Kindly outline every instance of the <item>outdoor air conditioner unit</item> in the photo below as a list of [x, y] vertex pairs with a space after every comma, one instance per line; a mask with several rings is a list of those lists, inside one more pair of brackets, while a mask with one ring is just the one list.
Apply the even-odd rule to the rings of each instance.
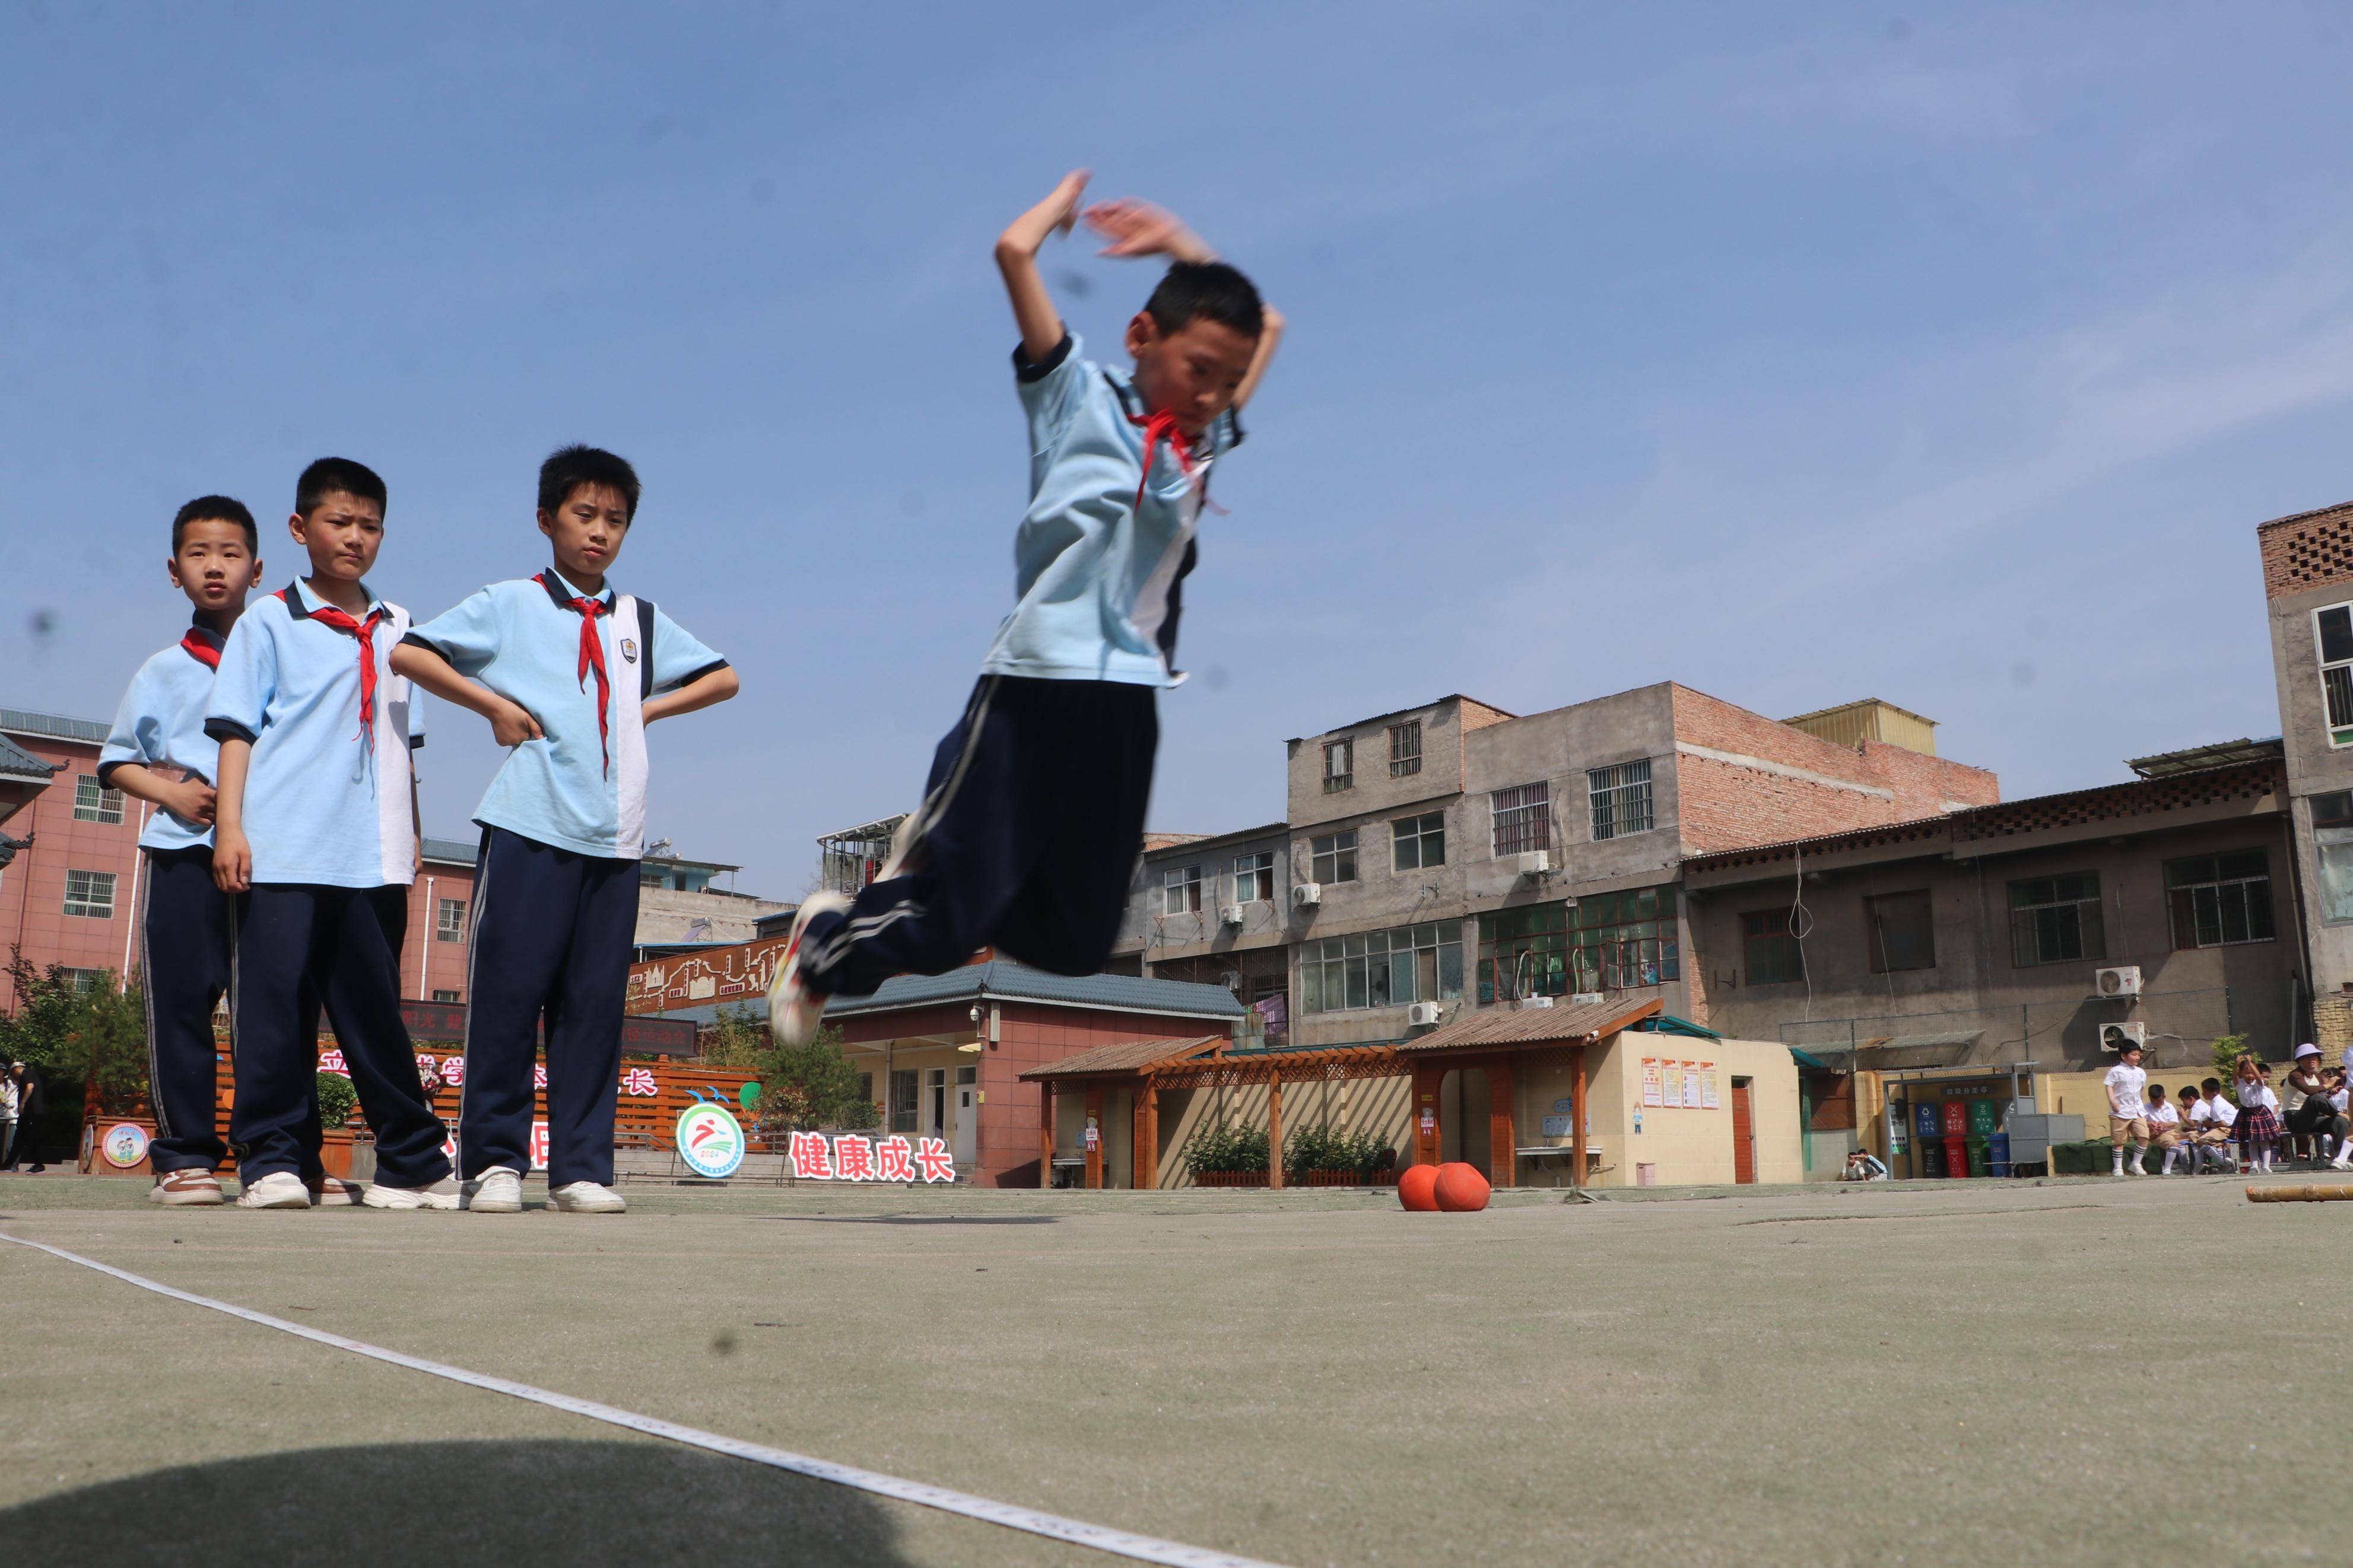
[[1220, 905], [1219, 912], [1220, 925], [1230, 927], [1240, 927], [1243, 923], [1243, 907], [1238, 904]]
[[1545, 994], [1533, 994], [1519, 999], [1519, 1006], [1525, 1008], [1552, 1008], [1555, 1005], [1555, 1000], [1552, 996]]
[[1322, 895], [1321, 884], [1310, 882], [1294, 885], [1292, 889], [1292, 901], [1294, 908], [1308, 908], [1320, 905]]
[[1576, 993], [1569, 999], [1572, 1005], [1591, 1005], [1604, 1004], [1607, 1000], [1606, 993]]
[[2120, 1051], [2129, 1046], [2147, 1048], [2147, 1025], [2137, 1022], [2105, 1024], [2101, 1026], [2100, 1041], [2103, 1051]]
[[1418, 1002], [1411, 1005], [1409, 1011], [1409, 1026], [1429, 1026], [1437, 1025], [1440, 1017], [1440, 1007], [1436, 1002]]
[[1547, 850], [1535, 850], [1515, 855], [1513, 858], [1513, 868], [1518, 877], [1540, 877], [1549, 875], [1552, 869], [1551, 858]]
[[2139, 995], [2142, 985], [2142, 973], [2138, 966], [2127, 965], [2100, 968], [2095, 973], [2096, 992], [2101, 998], [2131, 998]]

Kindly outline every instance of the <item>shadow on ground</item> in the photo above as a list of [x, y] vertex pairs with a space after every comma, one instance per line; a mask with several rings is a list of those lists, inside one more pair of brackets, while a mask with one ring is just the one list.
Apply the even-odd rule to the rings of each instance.
[[183, 1467], [60, 1494], [0, 1511], [0, 1538], [9, 1560], [25, 1563], [98, 1562], [182, 1565], [228, 1549], [243, 1561], [270, 1563], [499, 1563], [502, 1568], [715, 1562], [801, 1564], [904, 1564], [894, 1523], [876, 1500], [848, 1489], [732, 1459], [647, 1442], [463, 1441], [314, 1449]]

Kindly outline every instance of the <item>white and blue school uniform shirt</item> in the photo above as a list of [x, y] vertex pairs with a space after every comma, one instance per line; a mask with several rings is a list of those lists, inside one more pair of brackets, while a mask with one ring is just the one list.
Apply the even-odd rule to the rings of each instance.
[[1183, 579], [1196, 560], [1195, 533], [1211, 465], [1244, 437], [1230, 409], [1189, 444], [1166, 416], [1150, 414], [1126, 371], [1100, 366], [1082, 357], [1080, 339], [1068, 333], [1053, 352], [1034, 363], [1015, 349], [1018, 390], [1028, 417], [1032, 449], [1031, 501], [1016, 538], [1018, 605], [1002, 624], [982, 668], [987, 673], [1032, 678], [1099, 680], [1164, 687], [1177, 684], [1174, 656]]
[[[97, 776], [102, 787], [111, 787], [112, 775], [121, 766], [133, 763], [216, 784], [218, 743], [204, 731], [208, 704], [225, 639], [201, 622], [195, 622], [178, 643], [153, 655], [139, 668], [125, 692], [99, 758]], [[137, 841], [142, 848], [167, 851], [208, 847], [214, 842], [211, 825], [187, 821], [158, 806], [151, 815]]]
[[532, 712], [544, 733], [512, 748], [476, 811], [474, 820], [554, 847], [607, 858], [642, 858], [648, 766], [642, 712], [644, 700], [725, 667], [726, 662], [646, 600], [606, 589], [587, 596], [551, 568], [532, 578], [491, 584], [408, 634], [406, 639], [443, 657], [456, 669]]
[[367, 613], [356, 619], [327, 604], [299, 581], [248, 607], [227, 640], [214, 680], [205, 729], [216, 742], [242, 738], [253, 748], [243, 800], [243, 826], [252, 851], [254, 883], [367, 888], [413, 883], [416, 859], [411, 749], [423, 743], [421, 708], [407, 680], [390, 672], [389, 653], [409, 628], [408, 612], [369, 595]]

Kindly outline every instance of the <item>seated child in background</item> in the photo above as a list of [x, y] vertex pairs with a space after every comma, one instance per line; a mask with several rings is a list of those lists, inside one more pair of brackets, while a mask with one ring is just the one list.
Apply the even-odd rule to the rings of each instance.
[[2161, 1084], [2150, 1084], [2146, 1092], [2146, 1119], [2149, 1127], [2150, 1145], [2165, 1154], [2159, 1174], [2171, 1174], [2180, 1152], [2182, 1125], [2179, 1112], [2167, 1098], [2167, 1092]]
[[632, 528], [641, 489], [631, 465], [610, 452], [575, 445], [553, 453], [539, 471], [536, 518], [554, 563], [532, 577], [493, 584], [408, 634], [392, 655], [392, 668], [434, 694], [483, 715], [509, 754], [474, 815], [483, 831], [476, 874], [465, 1060], [457, 1121], [464, 1207], [478, 1214], [518, 1212], [529, 1156], [539, 1024], [545, 1014], [549, 1205], [559, 1211], [622, 1213], [627, 1203], [614, 1186], [614, 1134], [625, 995], [638, 901], [648, 765], [644, 727], [733, 697], [739, 679], [726, 662], [645, 600], [617, 594], [607, 575]]
[[317, 1043], [311, 997], [325, 1007], [375, 1141], [378, 1175], [361, 1201], [377, 1209], [456, 1208], [458, 1194], [442, 1146], [446, 1131], [427, 1105], [400, 1005], [399, 957], [418, 851], [408, 682], [389, 670], [388, 655], [408, 624], [406, 612], [376, 597], [364, 581], [382, 545], [386, 492], [379, 477], [355, 461], [324, 458], [303, 470], [288, 529], [307, 557], [310, 574], [254, 605], [228, 634], [211, 696], [205, 731], [220, 744], [214, 876], [221, 889], [242, 894], [236, 948], [233, 1140], [240, 1148], [241, 1207], [307, 1207], [301, 1129], [314, 1111]]

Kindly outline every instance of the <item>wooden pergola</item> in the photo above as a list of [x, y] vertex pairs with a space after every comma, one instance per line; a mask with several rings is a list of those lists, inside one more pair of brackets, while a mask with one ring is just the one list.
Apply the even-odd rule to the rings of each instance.
[[[1440, 1092], [1446, 1072], [1484, 1068], [1489, 1089], [1490, 1166], [1498, 1185], [1517, 1185], [1519, 1155], [1514, 1112], [1518, 1063], [1536, 1054], [1566, 1053], [1573, 1076], [1570, 1157], [1572, 1184], [1585, 1184], [1586, 1047], [1663, 1010], [1659, 999], [1542, 1007], [1522, 1006], [1471, 1011], [1430, 1033], [1405, 1042], [1287, 1049], [1235, 1049], [1229, 1037], [1120, 1043], [1084, 1051], [1019, 1075], [1040, 1087], [1040, 1187], [1050, 1186], [1055, 1153], [1057, 1094], [1083, 1094], [1086, 1113], [1099, 1127], [1106, 1091], [1125, 1088], [1133, 1092], [1132, 1183], [1138, 1190], [1157, 1186], [1158, 1095], [1162, 1089], [1265, 1086], [1269, 1093], [1270, 1185], [1283, 1186], [1282, 1095], [1284, 1085], [1411, 1077], [1415, 1163], [1440, 1163]], [[1091, 1190], [1103, 1187], [1103, 1152], [1099, 1143], [1084, 1150], [1084, 1185]]]

